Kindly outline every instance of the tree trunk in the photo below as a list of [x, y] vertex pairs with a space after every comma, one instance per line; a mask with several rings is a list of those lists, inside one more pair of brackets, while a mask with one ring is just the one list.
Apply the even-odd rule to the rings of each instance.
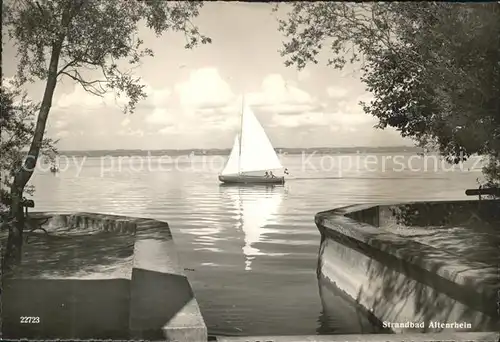
[[4, 258], [5, 265], [10, 265], [17, 264], [21, 261], [22, 255], [23, 232], [24, 226], [24, 215], [22, 203], [24, 190], [34, 171], [39, 156], [46, 127], [46, 124], [52, 103], [52, 100], [57, 82], [59, 58], [64, 37], [61, 37], [58, 41], [54, 43], [52, 49], [46, 85], [41, 106], [39, 112], [34, 134], [28, 154], [21, 168], [15, 174], [11, 189], [11, 197], [10, 216], [15, 219], [15, 224], [9, 232], [6, 251]]

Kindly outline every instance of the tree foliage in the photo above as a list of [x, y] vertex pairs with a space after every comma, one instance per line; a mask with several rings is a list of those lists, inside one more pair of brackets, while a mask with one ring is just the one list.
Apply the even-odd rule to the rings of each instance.
[[11, 204], [10, 211], [16, 222], [16, 228], [9, 234], [8, 245], [8, 258], [18, 262], [21, 257], [22, 235], [24, 218], [21, 204], [26, 185], [31, 177], [43, 145], [45, 129], [57, 83], [65, 77], [77, 82], [87, 91], [98, 96], [102, 96], [109, 91], [128, 98], [128, 104], [122, 109], [126, 112], [133, 112], [138, 101], [146, 97], [143, 86], [133, 72], [135, 68], [139, 67], [143, 57], [153, 56], [153, 51], [145, 46], [139, 36], [139, 28], [143, 26], [152, 30], [159, 36], [166, 31], [178, 31], [186, 36], [186, 48], [191, 48], [200, 43], [210, 43], [211, 39], [203, 35], [190, 20], [198, 15], [202, 3], [197, 1], [129, 0], [10, 0], [2, 4], [3, 27], [16, 48], [18, 60], [16, 79], [16, 86], [39, 79], [45, 82], [45, 88], [38, 111], [33, 135], [27, 155], [22, 164], [15, 172], [10, 190]]
[[[10, 201], [10, 196], [9, 192], [15, 172], [21, 167], [23, 160], [34, 133], [36, 115], [39, 106], [28, 99], [26, 94], [12, 87], [6, 86], [0, 86], [0, 154], [2, 157], [0, 159], [0, 211], [6, 210]], [[46, 137], [42, 144], [42, 153], [50, 157], [57, 155], [56, 143], [58, 142]], [[34, 191], [34, 187], [28, 187], [24, 190], [31, 195]]]
[[288, 5], [290, 9], [285, 20], [280, 20], [280, 30], [287, 38], [281, 51], [287, 66], [294, 65], [300, 69], [309, 63], [318, 63], [319, 52], [324, 51], [329, 55], [328, 64], [341, 69], [349, 62], [360, 62], [362, 72], [362, 80], [375, 98], [369, 103], [362, 103], [365, 112], [379, 118], [378, 128], [394, 127], [405, 137], [413, 138], [420, 146], [439, 150], [449, 162], [459, 163], [473, 154], [488, 156], [490, 162], [484, 171], [489, 186], [500, 181], [500, 5], [496, 3], [397, 2], [367, 3], [320, 2], [296, 2]]
[[[15, 42], [19, 59], [17, 77], [20, 84], [38, 79], [46, 80], [50, 74], [49, 65], [51, 52], [57, 51], [58, 67], [56, 73], [58, 80], [65, 76], [78, 83], [87, 91], [100, 97], [111, 90], [118, 95], [124, 95], [130, 100], [124, 110], [128, 112], [133, 111], [136, 103], [146, 96], [138, 78], [134, 77], [133, 71], [140, 63], [143, 57], [153, 57], [153, 49], [144, 46], [144, 42], [139, 36], [139, 26], [143, 23], [158, 35], [169, 30], [182, 32], [186, 38], [185, 48], [192, 48], [200, 42], [205, 44], [212, 40], [201, 34], [190, 20], [198, 15], [202, 2], [191, 2], [152, 0], [140, 1], [106, 0], [13, 0], [4, 10], [6, 14], [4, 21], [10, 38]], [[95, 79], [88, 79], [83, 71], [84, 69], [98, 71], [102, 77]], [[129, 68], [122, 68], [125, 63], [129, 63]]]

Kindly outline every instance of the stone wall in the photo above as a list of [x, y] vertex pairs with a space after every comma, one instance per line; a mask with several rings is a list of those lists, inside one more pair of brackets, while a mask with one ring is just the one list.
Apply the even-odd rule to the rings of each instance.
[[[28, 254], [12, 279], [4, 279], [3, 337], [13, 339], [29, 338], [34, 339], [86, 339], [90, 338], [107, 339], [139, 339], [195, 342], [207, 340], [207, 330], [192, 289], [177, 256], [171, 232], [167, 223], [151, 219], [89, 213], [32, 213], [32, 219], [50, 218], [44, 225], [49, 236], [39, 233], [24, 248]], [[40, 317], [41, 324], [21, 324], [19, 317], [26, 315]]]
[[[392, 233], [377, 226], [393, 224], [392, 206], [359, 205], [318, 213], [316, 217], [316, 223], [322, 235], [318, 267], [318, 275], [324, 277], [360, 305], [375, 315], [381, 322], [394, 323], [412, 322], [417, 323], [423, 322], [423, 327], [392, 327], [395, 332], [421, 332], [454, 330], [459, 331], [498, 331], [500, 327], [497, 309], [498, 265], [486, 265], [463, 258], [444, 249], [439, 249]], [[434, 218], [446, 208], [450, 209], [454, 205], [434, 203], [432, 204], [419, 203], [408, 212], [420, 211], [432, 208]], [[483, 208], [494, 208], [499, 202], [480, 201]], [[443, 328], [430, 322], [457, 323], [451, 327]], [[465, 202], [463, 201], [455, 206], [459, 212], [463, 214]], [[418, 224], [431, 222], [428, 211], [424, 215], [426, 221], [420, 220]], [[457, 216], [447, 215], [455, 219], [454, 223], [458, 222]], [[443, 223], [436, 218], [432, 223]], [[477, 208], [477, 203], [468, 206]]]

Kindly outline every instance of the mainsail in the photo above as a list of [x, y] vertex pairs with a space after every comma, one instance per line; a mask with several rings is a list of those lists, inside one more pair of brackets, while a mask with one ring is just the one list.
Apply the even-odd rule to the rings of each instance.
[[239, 172], [239, 167], [240, 161], [239, 163], [240, 153], [240, 145], [239, 136], [238, 134], [235, 138], [232, 149], [230, 155], [222, 172], [222, 174], [226, 175], [231, 174], [238, 174]]
[[[241, 127], [241, 131], [240, 135], [236, 137], [230, 156], [221, 175], [239, 174], [258, 171], [264, 171], [282, 169], [281, 163], [273, 147], [262, 126], [251, 109], [248, 106], [244, 106], [242, 114]], [[235, 161], [236, 159], [236, 171], [234, 167]]]

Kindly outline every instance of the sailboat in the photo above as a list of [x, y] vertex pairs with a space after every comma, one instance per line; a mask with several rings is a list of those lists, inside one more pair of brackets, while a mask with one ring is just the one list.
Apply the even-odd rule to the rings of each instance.
[[262, 126], [249, 106], [245, 106], [243, 100], [242, 105], [240, 132], [236, 135], [231, 152], [224, 168], [219, 176], [219, 180], [224, 183], [233, 184], [284, 184], [285, 180], [284, 176], [273, 174], [276, 172], [282, 173], [283, 167], [271, 143]]

